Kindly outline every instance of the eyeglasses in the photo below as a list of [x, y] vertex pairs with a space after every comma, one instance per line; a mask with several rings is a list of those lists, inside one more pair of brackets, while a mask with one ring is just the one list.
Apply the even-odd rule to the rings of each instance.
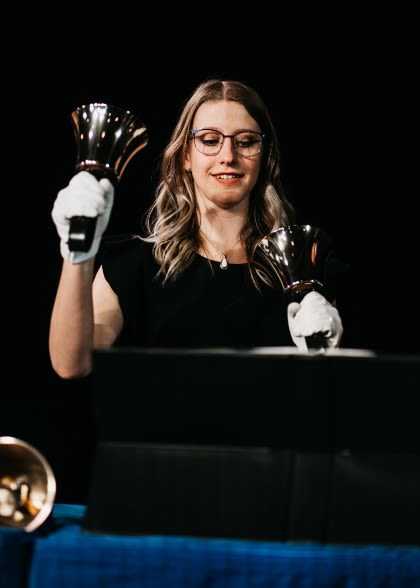
[[193, 129], [190, 133], [192, 139], [197, 150], [204, 155], [215, 155], [220, 152], [226, 138], [232, 139], [233, 148], [237, 154], [246, 157], [251, 157], [258, 154], [262, 150], [263, 140], [265, 135], [259, 132], [251, 131], [241, 131], [232, 135], [225, 135], [218, 130], [210, 129]]

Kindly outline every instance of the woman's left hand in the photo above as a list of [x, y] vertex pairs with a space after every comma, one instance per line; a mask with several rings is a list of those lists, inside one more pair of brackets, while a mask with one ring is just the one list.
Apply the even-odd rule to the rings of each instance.
[[314, 290], [305, 295], [301, 302], [293, 302], [288, 305], [288, 323], [291, 336], [296, 346], [301, 350], [308, 350], [306, 338], [319, 333], [324, 335], [326, 344], [328, 348], [338, 347], [342, 336], [343, 330], [342, 322], [337, 309], [323, 296]]

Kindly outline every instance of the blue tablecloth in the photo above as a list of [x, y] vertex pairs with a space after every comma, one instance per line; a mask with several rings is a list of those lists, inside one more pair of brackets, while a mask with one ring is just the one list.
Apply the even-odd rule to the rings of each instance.
[[85, 507], [77, 505], [55, 505], [51, 518], [42, 528], [30, 534], [12, 530], [0, 532], [0, 588], [225, 588], [420, 588], [420, 548], [409, 546], [354, 545], [328, 545], [309, 543], [292, 543], [161, 536], [120, 536], [90, 533], [83, 530]]
[[27, 579], [31, 558], [32, 548], [35, 538], [35, 534], [28, 534], [21, 530], [7, 529], [0, 529], [0, 588], [27, 588]]

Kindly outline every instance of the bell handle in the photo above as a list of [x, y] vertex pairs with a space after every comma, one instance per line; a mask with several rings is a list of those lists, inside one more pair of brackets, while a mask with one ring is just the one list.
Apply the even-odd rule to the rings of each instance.
[[[73, 216], [70, 220], [70, 224], [69, 235], [67, 244], [70, 251], [88, 252], [91, 247], [96, 229], [97, 217]], [[98, 164], [88, 165], [84, 164], [77, 167], [75, 171], [87, 171], [93, 175], [99, 180], [103, 178], [108, 178], [115, 187], [119, 181], [114, 171], [105, 169], [102, 165]]]
[[323, 332], [319, 332], [305, 338], [306, 343], [308, 350], [322, 350], [328, 348], [327, 339]]

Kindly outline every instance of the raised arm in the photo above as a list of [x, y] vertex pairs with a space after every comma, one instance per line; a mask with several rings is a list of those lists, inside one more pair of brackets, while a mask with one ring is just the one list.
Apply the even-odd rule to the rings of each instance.
[[[122, 326], [122, 317], [117, 297], [107, 283], [100, 269], [93, 283], [94, 261], [102, 236], [108, 223], [113, 203], [114, 190], [112, 185], [107, 179], [97, 180], [93, 175], [83, 171], [74, 176], [67, 187], [60, 191], [55, 202], [52, 214], [60, 239], [60, 249], [63, 259], [63, 265], [51, 316], [49, 340], [50, 357], [53, 369], [63, 378], [77, 378], [87, 376], [92, 369], [91, 352], [93, 347], [109, 347], [117, 336]], [[88, 252], [70, 251], [67, 243], [70, 225], [70, 219], [75, 216], [98, 217], [92, 246]]]

